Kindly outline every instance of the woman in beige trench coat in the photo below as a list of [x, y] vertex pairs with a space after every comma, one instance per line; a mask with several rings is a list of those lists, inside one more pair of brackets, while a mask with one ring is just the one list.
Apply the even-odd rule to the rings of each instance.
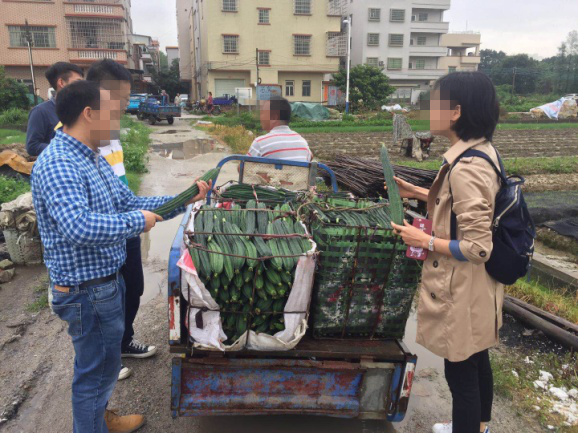
[[[498, 332], [501, 325], [501, 312], [503, 297], [503, 286], [486, 273], [485, 264], [492, 252], [492, 226], [495, 198], [500, 186], [498, 177], [488, 162], [478, 157], [465, 157], [456, 162], [459, 156], [470, 148], [485, 152], [498, 166], [498, 156], [491, 142], [499, 117], [499, 107], [494, 87], [488, 77], [479, 72], [459, 72], [442, 77], [434, 86], [430, 103], [430, 126], [433, 134], [447, 137], [452, 145], [444, 155], [444, 162], [430, 191], [414, 186], [396, 178], [402, 197], [419, 199], [427, 202], [428, 213], [433, 225], [432, 235], [428, 235], [407, 223], [403, 226], [393, 225], [407, 245], [430, 250], [423, 269], [418, 312], [417, 342], [445, 359], [445, 375], [453, 398], [452, 423], [436, 424], [433, 428], [433, 433], [488, 433], [493, 396], [493, 381], [488, 349], [499, 343]], [[457, 239], [451, 241], [450, 226], [452, 208], [457, 218]]]

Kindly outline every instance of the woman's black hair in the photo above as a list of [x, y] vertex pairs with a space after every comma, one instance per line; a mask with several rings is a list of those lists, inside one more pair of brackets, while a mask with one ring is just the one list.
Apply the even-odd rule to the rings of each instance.
[[434, 91], [438, 91], [440, 100], [450, 100], [450, 109], [454, 109], [459, 104], [461, 108], [461, 116], [451, 128], [462, 141], [484, 137], [491, 142], [499, 119], [499, 104], [495, 88], [489, 77], [481, 72], [455, 72], [440, 78], [434, 85]]

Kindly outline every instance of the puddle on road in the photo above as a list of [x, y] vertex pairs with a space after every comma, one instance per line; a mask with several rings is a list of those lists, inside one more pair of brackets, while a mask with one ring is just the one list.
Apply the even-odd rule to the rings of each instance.
[[169, 159], [178, 160], [182, 160], [191, 159], [197, 156], [211, 152], [215, 150], [215, 142], [210, 139], [193, 139], [178, 143], [173, 143], [153, 144], [152, 147], [155, 152], [161, 156]]

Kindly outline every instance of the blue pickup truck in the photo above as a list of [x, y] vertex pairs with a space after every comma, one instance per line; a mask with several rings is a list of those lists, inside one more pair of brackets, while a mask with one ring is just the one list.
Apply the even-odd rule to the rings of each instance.
[[[286, 351], [256, 351], [224, 352], [194, 349], [190, 340], [186, 320], [189, 305], [182, 293], [188, 293], [186, 280], [177, 264], [185, 248], [184, 235], [193, 211], [189, 207], [178, 230], [170, 252], [168, 274], [169, 347], [174, 356], [172, 363], [171, 408], [173, 417], [194, 416], [305, 414], [368, 420], [398, 422], [403, 419], [407, 410], [417, 359], [400, 340], [317, 340], [307, 333], [294, 349]], [[238, 156], [226, 158], [241, 160], [240, 179], [244, 178], [243, 167], [252, 158]], [[283, 161], [267, 160], [276, 167], [304, 164]], [[336, 186], [334, 176], [332, 184]]]

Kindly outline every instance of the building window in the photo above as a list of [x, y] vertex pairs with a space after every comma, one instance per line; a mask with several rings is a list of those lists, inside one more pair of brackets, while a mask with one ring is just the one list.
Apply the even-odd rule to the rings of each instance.
[[427, 37], [425, 36], [418, 36], [417, 39], [417, 45], [420, 46], [425, 46], [427, 42]]
[[113, 49], [117, 50], [126, 48], [125, 42], [126, 38], [124, 30], [124, 21], [120, 19], [86, 18], [78, 18], [74, 17], [66, 20], [69, 43], [70, 48], [84, 48]]
[[304, 80], [302, 84], [302, 96], [305, 97], [310, 97], [311, 95], [311, 81], [309, 80]]
[[238, 10], [237, 0], [222, 0], [222, 10], [225, 12], [237, 12]]
[[453, 66], [450, 66], [448, 69], [448, 73], [453, 73], [457, 71], [457, 67]]
[[423, 22], [428, 21], [429, 17], [428, 13], [418, 13], [417, 15], [417, 19], [419, 22]]
[[294, 81], [292, 80], [285, 82], [285, 96], [294, 96]]
[[379, 59], [376, 57], [370, 57], [366, 58], [366, 64], [369, 66], [378, 67], [379, 65]]
[[223, 35], [223, 52], [226, 53], [231, 54], [235, 54], [239, 52], [238, 50], [238, 46], [239, 36], [235, 35]]
[[311, 35], [294, 35], [294, 55], [310, 56], [311, 51]]
[[269, 24], [270, 22], [270, 10], [268, 9], [259, 9], [259, 24]]
[[381, 9], [377, 8], [370, 8], [369, 11], [369, 21], [375, 21], [379, 22], [380, 20], [381, 13]]
[[[35, 26], [28, 26], [31, 34], [34, 47], [39, 48], [56, 48], [55, 31], [55, 27]], [[8, 26], [10, 38], [10, 47], [27, 47], [26, 32], [26, 26]]]
[[379, 46], [380, 33], [368, 33], [368, 46]]
[[405, 12], [407, 12], [403, 9], [391, 9], [390, 12], [390, 21], [393, 22], [405, 22]]
[[404, 35], [402, 34], [390, 34], [389, 37], [389, 46], [392, 47], [403, 47], [404, 43]]
[[387, 67], [388, 70], [398, 70], [402, 69], [402, 58], [388, 58]]
[[425, 69], [426, 63], [425, 59], [416, 59], [414, 63], [415, 67], [415, 69], [419, 69], [421, 70]]
[[310, 15], [311, 13], [311, 0], [294, 0], [294, 14], [299, 15]]
[[268, 51], [259, 51], [258, 54], [258, 61], [259, 65], [270, 65], [270, 52]]

